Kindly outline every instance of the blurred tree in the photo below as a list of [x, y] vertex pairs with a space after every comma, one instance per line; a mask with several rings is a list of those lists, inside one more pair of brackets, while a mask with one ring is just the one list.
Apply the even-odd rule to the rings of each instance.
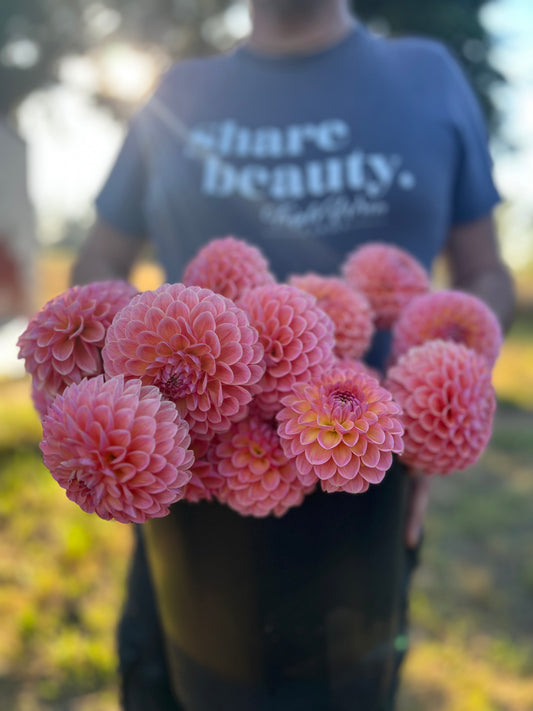
[[387, 34], [400, 35], [409, 34], [431, 36], [444, 42], [460, 62], [480, 100], [487, 119], [493, 130], [497, 128], [498, 118], [491, 94], [491, 90], [495, 85], [504, 81], [503, 77], [490, 63], [489, 52], [491, 45], [490, 38], [480, 19], [480, 10], [491, 0], [352, 0], [359, 17], [368, 22], [374, 23]]
[[148, 50], [156, 48], [172, 58], [193, 54], [205, 54], [217, 49], [202, 30], [205, 20], [228, 8], [229, 0], [0, 0], [0, 115], [7, 113], [18, 105], [29, 93], [58, 80], [60, 60], [69, 55], [81, 55], [113, 42], [132, 42]]
[[[0, 114], [4, 114], [17, 105], [27, 94], [57, 79], [60, 59], [66, 56], [84, 54], [112, 42], [130, 42], [149, 50], [157, 49], [170, 59], [195, 54], [206, 54], [223, 48], [229, 39], [219, 27], [224, 24], [211, 21], [222, 14], [236, 0], [0, 0]], [[489, 38], [479, 19], [479, 10], [489, 0], [354, 0], [356, 11], [363, 20], [373, 22], [392, 34], [413, 33], [434, 36], [446, 42], [462, 63], [480, 97], [488, 117], [494, 125], [495, 112], [490, 93], [491, 86], [502, 78], [491, 65], [488, 56]]]

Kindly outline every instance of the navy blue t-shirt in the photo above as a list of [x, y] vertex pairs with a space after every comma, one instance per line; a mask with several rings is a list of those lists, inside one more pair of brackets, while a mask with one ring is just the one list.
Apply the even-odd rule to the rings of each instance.
[[256, 54], [243, 47], [219, 57], [184, 61], [167, 72], [151, 99], [135, 116], [112, 172], [97, 200], [97, 212], [103, 220], [135, 239], [150, 239], [170, 282], [180, 281], [185, 265], [210, 238], [232, 234], [246, 239], [262, 248], [278, 278], [310, 270], [335, 275], [347, 253], [361, 243], [374, 239], [401, 245], [419, 258], [427, 268], [442, 249], [451, 226], [487, 215], [499, 199], [492, 181], [486, 133], [477, 103], [459, 68], [442, 46], [428, 39], [379, 39], [360, 25], [342, 41], [329, 49], [308, 55], [273, 57]]
[[[335, 275], [348, 252], [365, 241], [384, 241], [405, 247], [428, 267], [443, 247], [451, 226], [487, 215], [499, 198], [492, 181], [484, 127], [476, 101], [457, 66], [440, 44], [418, 39], [387, 40], [375, 37], [360, 26], [335, 47], [306, 56], [276, 58], [257, 55], [244, 48], [223, 56], [184, 62], [168, 71], [151, 100], [134, 118], [119, 157], [96, 203], [100, 217], [135, 240], [150, 239], [170, 281], [179, 281], [186, 263], [213, 237], [234, 234], [260, 246], [278, 277], [309, 270]], [[166, 632], [168, 657], [176, 697], [190, 711], [352, 708], [383, 708], [394, 684], [398, 634], [402, 633], [402, 608], [408, 564], [403, 542], [409, 482], [402, 469], [392, 469], [382, 483], [361, 496], [315, 493], [281, 519], [244, 517], [217, 503], [176, 504], [170, 516], [150, 522], [144, 529]]]

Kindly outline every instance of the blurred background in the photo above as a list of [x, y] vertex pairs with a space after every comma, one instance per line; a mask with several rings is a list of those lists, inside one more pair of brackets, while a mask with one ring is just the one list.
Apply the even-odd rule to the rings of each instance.
[[[248, 9], [242, 0], [0, 0], [0, 534], [0, 709], [8, 711], [110, 711], [117, 708], [114, 630], [122, 598], [126, 562], [131, 542], [129, 528], [85, 515], [69, 502], [42, 466], [39, 452], [40, 426], [29, 399], [29, 386], [14, 345], [30, 315], [67, 286], [72, 259], [93, 219], [93, 200], [117, 152], [128, 120], [172, 61], [184, 56], [226, 51], [249, 31]], [[399, 711], [532, 711], [533, 707], [533, 516], [533, 110], [533, 2], [527, 0], [357, 0], [357, 14], [376, 31], [385, 34], [419, 33], [439, 38], [451, 48], [469, 76], [483, 106], [490, 129], [496, 181], [504, 200], [497, 213], [503, 255], [517, 278], [519, 313], [494, 372], [499, 406], [492, 443], [477, 467], [463, 474], [435, 480], [421, 567], [416, 575], [412, 603], [411, 651], [405, 669]], [[148, 255], [135, 271], [134, 281], [141, 290], [159, 285], [161, 274]]]

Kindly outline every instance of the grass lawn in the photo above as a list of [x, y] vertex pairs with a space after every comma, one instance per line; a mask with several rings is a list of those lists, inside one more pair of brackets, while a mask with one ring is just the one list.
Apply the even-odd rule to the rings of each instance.
[[[530, 555], [533, 527], [531, 512], [533, 497], [533, 338], [530, 308], [522, 312], [505, 346], [494, 375], [500, 401], [492, 442], [480, 462], [465, 474], [435, 478], [421, 564], [415, 576], [411, 605], [411, 649], [405, 668], [399, 711], [529, 711], [533, 710], [533, 561]], [[129, 527], [86, 515], [69, 502], [42, 465], [38, 448], [40, 426], [29, 399], [26, 379], [0, 384], [0, 707], [8, 711], [113, 711], [117, 710], [114, 629], [121, 602], [126, 564], [131, 543]], [[69, 256], [55, 255], [42, 259], [41, 304], [65, 285]], [[140, 270], [134, 278], [141, 289], [156, 285], [159, 273], [151, 267]]]

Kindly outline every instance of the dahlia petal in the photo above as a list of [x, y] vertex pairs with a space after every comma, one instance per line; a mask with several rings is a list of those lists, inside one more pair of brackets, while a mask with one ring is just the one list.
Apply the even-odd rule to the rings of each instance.
[[367, 448], [365, 453], [361, 457], [363, 465], [368, 468], [374, 468], [378, 465], [380, 458], [380, 452], [379, 448], [371, 444]]
[[102, 371], [100, 360], [100, 355], [99, 351], [95, 351], [93, 347], [78, 339], [74, 347], [74, 358], [77, 366], [81, 371], [89, 374], [98, 373]]
[[[306, 425], [317, 424], [317, 414], [313, 410], [309, 410], [299, 415], [297, 422], [301, 425]], [[298, 410], [293, 405], [293, 409]]]
[[[132, 465], [139, 471], [143, 470], [147, 468], [150, 462], [150, 453], [138, 450], [130, 453], [128, 458], [131, 465]], [[140, 475], [138, 475], [135, 480], [135, 484], [139, 486]]]
[[386, 470], [377, 469], [377, 468], [361, 466], [359, 473], [359, 476], [363, 478], [366, 481], [372, 484], [378, 484], [385, 478]]
[[[265, 469], [264, 476], [262, 479], [261, 484], [267, 492], [271, 492], [275, 491], [280, 488], [280, 475], [279, 471]], [[283, 493], [283, 489], [288, 489], [288, 484], [283, 486], [281, 491], [279, 492], [283, 499], [287, 494]]]
[[301, 431], [299, 435], [299, 440], [302, 445], [309, 445], [315, 443], [319, 435], [323, 430], [316, 428], [308, 428]]
[[68, 377], [71, 373], [76, 372], [76, 363], [74, 358], [69, 358], [63, 361], [59, 360], [54, 360], [54, 368], [55, 372], [61, 376], [63, 383], [68, 384]]
[[264, 475], [268, 471], [271, 464], [267, 458], [259, 459], [254, 457], [250, 460], [249, 465], [250, 471], [255, 475], [259, 476]]
[[351, 461], [352, 457], [352, 450], [343, 443], [339, 443], [332, 452], [332, 456], [334, 461], [337, 466], [342, 467], [346, 465]]
[[82, 331], [83, 340], [90, 343], [102, 343], [105, 337], [106, 329], [103, 323], [98, 321], [96, 322], [91, 322], [84, 324], [83, 333]]
[[315, 481], [316, 477], [313, 471], [313, 466], [308, 460], [305, 454], [301, 453], [296, 456], [296, 461], [298, 472], [304, 483], [308, 483], [309, 479], [303, 479], [303, 477], [312, 473], [311, 481]]
[[[391, 452], [386, 452], [382, 451], [380, 454], [380, 460], [378, 464], [377, 469], [385, 472], [389, 470], [392, 465], [393, 460], [393, 456]], [[395, 449], [396, 453], [401, 453], [403, 448]]]
[[[302, 430], [302, 424], [297, 419], [292, 419], [282, 425], [280, 424], [279, 432], [283, 431], [283, 435], [286, 437], [290, 437], [300, 433], [299, 432]], [[278, 414], [278, 420], [280, 419]]]
[[280, 350], [280, 358], [279, 362], [270, 364], [269, 369], [271, 375], [276, 378], [282, 378], [287, 375], [291, 373], [291, 365], [290, 361], [286, 359], [282, 359], [283, 355]]
[[314, 471], [316, 475], [319, 479], [324, 480], [332, 478], [337, 472], [337, 468], [334, 461], [331, 459], [323, 463], [314, 465]]
[[191, 314], [193, 317], [192, 327], [197, 336], [204, 337], [206, 332], [214, 332], [216, 328], [216, 323], [213, 314], [208, 311], [197, 309], [198, 315]]
[[384, 430], [380, 427], [373, 425], [368, 428], [366, 435], [370, 442], [380, 445], [384, 443], [385, 439], [385, 435]]
[[307, 458], [313, 466], [324, 463], [330, 459], [331, 454], [328, 450], [324, 450], [319, 444], [316, 441], [306, 447], [305, 452]]
[[74, 350], [75, 342], [69, 339], [67, 340], [57, 341], [51, 345], [52, 354], [53, 358], [59, 361], [64, 361], [70, 358]]
[[323, 448], [328, 449], [332, 449], [337, 447], [341, 441], [341, 437], [339, 433], [333, 430], [333, 431], [324, 430], [320, 429], [318, 433], [317, 438], [318, 442]]
[[[361, 441], [361, 445], [363, 445], [365, 439], [360, 439], [360, 432], [353, 428], [350, 430], [342, 433], [342, 440], [347, 447], [352, 448], [356, 447], [357, 443]], [[365, 450], [367, 445], [364, 445]], [[358, 452], [359, 454], [364, 453], [362, 452]]]
[[[340, 485], [336, 488], [331, 487], [330, 493], [333, 493], [335, 491], [342, 491], [346, 493], [357, 494], [363, 493], [367, 491], [369, 487], [369, 483], [361, 477], [357, 477], [353, 479], [346, 480]], [[329, 482], [324, 482], [325, 485], [329, 484]]]
[[225, 362], [218, 362], [216, 369], [216, 377], [219, 382], [223, 384], [232, 384], [234, 380], [233, 369]]

